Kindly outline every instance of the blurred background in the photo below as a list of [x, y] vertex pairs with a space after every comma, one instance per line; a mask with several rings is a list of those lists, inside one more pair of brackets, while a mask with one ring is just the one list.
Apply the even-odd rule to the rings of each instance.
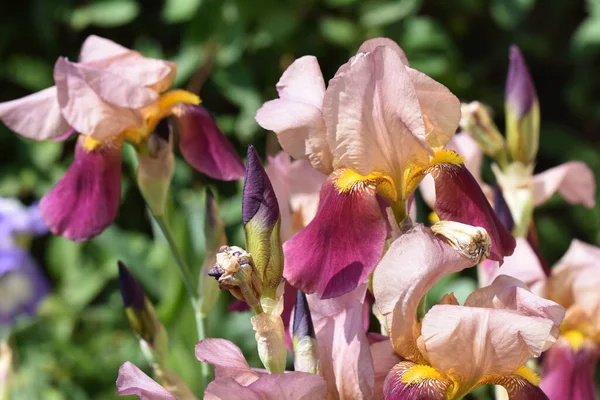
[[[170, 59], [179, 65], [176, 85], [198, 93], [242, 156], [250, 142], [256, 145], [263, 156], [277, 151], [276, 141], [253, 121], [254, 114], [263, 102], [276, 97], [275, 85], [286, 66], [299, 56], [310, 54], [317, 56], [327, 81], [367, 38], [385, 36], [399, 42], [414, 67], [444, 84], [463, 101], [480, 100], [495, 109], [497, 125], [504, 127], [503, 102], [509, 44], [519, 45], [527, 61], [539, 95], [542, 122], [537, 172], [570, 160], [583, 160], [600, 176], [600, 73], [600, 1], [472, 0], [435, 1], [417, 0], [135, 0], [78, 1], [72, 0], [32, 0], [0, 5], [0, 101], [14, 99], [53, 85], [52, 68], [59, 54], [75, 60], [82, 42], [90, 33], [103, 36], [151, 57]], [[194, 357], [195, 325], [181, 281], [162, 237], [154, 238], [153, 229], [129, 168], [125, 165], [121, 208], [116, 223], [101, 235], [86, 243], [73, 243], [58, 237], [44, 236], [33, 241], [33, 253], [52, 283], [53, 292], [40, 309], [39, 318], [19, 320], [10, 339], [17, 366], [13, 399], [69, 399], [114, 398], [117, 369], [127, 359], [148, 370], [126, 319], [119, 292], [116, 260], [123, 260], [143, 285], [169, 332], [172, 366], [196, 390], [199, 365]], [[210, 184], [217, 193], [230, 244], [243, 245], [240, 198], [242, 182], [216, 184], [177, 161], [169, 216], [180, 244], [197, 270], [203, 261], [203, 188]], [[61, 177], [72, 160], [73, 142], [29, 142], [0, 125], [0, 197], [17, 197], [27, 204], [40, 199]], [[565, 251], [573, 237], [600, 246], [600, 209], [569, 206], [557, 196], [534, 213], [543, 255], [551, 266]], [[229, 338], [241, 347], [252, 365], [260, 366], [248, 314], [226, 312], [232, 297], [223, 295], [208, 321], [208, 336]], [[435, 289], [441, 292], [455, 290], [458, 298], [476, 288], [474, 274], [448, 277]], [[493, 180], [488, 164], [483, 178]], [[125, 152], [126, 163], [132, 166], [131, 152]]]

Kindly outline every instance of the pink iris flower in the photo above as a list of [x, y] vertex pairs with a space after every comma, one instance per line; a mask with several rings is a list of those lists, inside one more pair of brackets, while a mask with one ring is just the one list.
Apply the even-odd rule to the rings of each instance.
[[562, 258], [552, 267], [550, 277], [546, 276], [537, 256], [527, 241], [519, 238], [514, 255], [506, 258], [505, 263], [500, 271], [494, 263], [484, 262], [485, 279], [492, 280], [499, 273], [510, 275], [527, 283], [535, 293], [557, 302], [567, 309], [566, 315], [561, 327], [561, 334], [557, 342], [544, 358], [541, 387], [551, 400], [567, 399], [582, 400], [596, 398], [596, 386], [594, 380], [594, 375], [600, 349], [600, 291], [600, 248], [574, 239], [569, 248]]
[[462, 158], [454, 152], [443, 150], [457, 128], [460, 117], [460, 102], [448, 89], [424, 74], [409, 67], [406, 57], [398, 45], [388, 39], [372, 39], [363, 44], [356, 55], [339, 69], [326, 88], [316, 57], [306, 56], [298, 59], [285, 71], [277, 85], [280, 98], [266, 103], [257, 111], [256, 120], [263, 128], [275, 131], [284, 150], [296, 159], [307, 159], [316, 170], [329, 176], [321, 188], [319, 208], [312, 222], [284, 244], [286, 263], [284, 277], [295, 287], [307, 293], [316, 293], [323, 298], [335, 297], [351, 291], [367, 278], [381, 257], [389, 231], [386, 207], [391, 206], [396, 224], [401, 225], [407, 214], [407, 204], [420, 181], [428, 174], [433, 174], [438, 194], [436, 209], [441, 218], [482, 226], [489, 232], [493, 243], [491, 258], [499, 261], [514, 250], [514, 240], [497, 219], [476, 182], [463, 165]]
[[500, 385], [506, 388], [511, 399], [546, 399], [539, 386], [539, 377], [524, 365], [529, 358], [537, 357], [554, 343], [559, 334], [559, 326], [564, 316], [564, 310], [560, 305], [532, 294], [520, 280], [506, 276], [499, 276], [488, 286], [474, 291], [461, 306], [451, 293], [428, 311], [422, 319], [417, 319], [417, 309], [420, 301], [430, 288], [445, 274], [458, 272], [477, 263], [476, 259], [464, 257], [442, 238], [433, 234], [429, 228], [418, 225], [393, 242], [374, 273], [373, 284], [376, 306], [383, 316], [391, 339], [371, 345], [376, 381], [385, 399], [460, 399], [480, 385]]
[[[298, 400], [321, 399], [326, 398], [326, 384], [321, 376], [302, 372], [292, 372], [271, 374], [251, 369], [239, 348], [228, 340], [211, 338], [198, 342], [196, 346], [196, 356], [200, 361], [213, 364], [215, 368], [215, 379], [207, 386], [203, 399], [208, 400], [226, 400], [234, 398], [252, 400], [278, 400], [283, 399]], [[118, 395], [137, 395], [140, 400], [175, 400], [176, 397], [137, 368], [134, 364], [127, 362], [121, 366], [117, 381]]]
[[148, 58], [106, 39], [96, 36], [89, 36], [81, 48], [78, 62], [73, 62], [64, 57], [59, 57], [54, 67], [54, 86], [17, 100], [0, 103], [0, 119], [10, 128], [24, 137], [36, 140], [60, 140], [79, 132], [73, 163], [61, 180], [41, 201], [40, 206], [42, 218], [53, 233], [77, 241], [86, 240], [102, 232], [116, 217], [121, 193], [121, 150], [123, 142], [130, 142], [141, 154], [146, 151], [149, 137], [160, 120], [175, 115], [179, 128], [179, 144], [182, 155], [197, 170], [216, 179], [233, 180], [244, 176], [244, 167], [233, 147], [222, 134], [209, 114], [200, 104], [198, 96], [182, 90], [165, 91], [171, 87], [176, 73], [176, 65], [172, 62]]

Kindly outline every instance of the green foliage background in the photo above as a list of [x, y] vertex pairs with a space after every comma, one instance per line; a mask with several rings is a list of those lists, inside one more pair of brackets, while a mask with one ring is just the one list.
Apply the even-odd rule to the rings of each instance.
[[[263, 101], [276, 97], [275, 84], [284, 68], [295, 58], [308, 54], [316, 55], [327, 80], [353, 54], [365, 38], [388, 36], [402, 45], [413, 66], [443, 83], [464, 101], [480, 100], [497, 110], [497, 123], [503, 127], [503, 97], [509, 45], [518, 43], [526, 57], [538, 91], [542, 115], [542, 132], [537, 172], [575, 158], [587, 162], [599, 178], [600, 80], [600, 1], [470, 0], [436, 1], [412, 0], [109, 0], [101, 1], [29, 0], [2, 4], [0, 31], [0, 101], [16, 98], [52, 85], [52, 67], [59, 54], [75, 60], [82, 42], [90, 34], [101, 35], [150, 56], [175, 60], [179, 68], [176, 85], [200, 92], [205, 104], [242, 155], [250, 142], [255, 144], [263, 154], [276, 152], [276, 142], [252, 120]], [[16, 350], [15, 399], [68, 399], [113, 398], [118, 365], [127, 360], [147, 368], [125, 318], [118, 289], [116, 259], [126, 261], [153, 301], [170, 334], [171, 364], [193, 388], [197, 388], [199, 366], [193, 355], [195, 335], [193, 318], [179, 276], [161, 235], [154, 239], [153, 229], [128, 167], [124, 168], [122, 204], [116, 224], [88, 243], [72, 243], [54, 236], [36, 240], [32, 250], [53, 283], [54, 292], [41, 309], [39, 319], [19, 322], [10, 343]], [[221, 211], [231, 244], [243, 244], [241, 225], [241, 183], [216, 183], [198, 175], [179, 159], [173, 186], [170, 217], [180, 244], [197, 270], [203, 260], [203, 186], [212, 184], [219, 194]], [[41, 198], [63, 174], [72, 159], [73, 141], [37, 143], [20, 138], [2, 126], [0, 130], [0, 195], [20, 198], [27, 203]], [[552, 264], [562, 255], [574, 237], [600, 246], [600, 208], [571, 207], [557, 197], [535, 212], [544, 257]], [[252, 365], [259, 365], [248, 315], [225, 312], [231, 297], [223, 296], [209, 318], [208, 336], [227, 337], [243, 348]], [[454, 290], [459, 298], [476, 286], [472, 275], [448, 277], [436, 290]], [[132, 153], [125, 151], [126, 165], [132, 165]], [[493, 179], [488, 170], [483, 176]]]

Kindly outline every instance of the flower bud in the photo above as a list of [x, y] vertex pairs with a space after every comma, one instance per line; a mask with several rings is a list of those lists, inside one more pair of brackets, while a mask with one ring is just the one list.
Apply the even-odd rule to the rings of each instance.
[[505, 143], [502, 135], [493, 121], [489, 108], [479, 102], [475, 101], [470, 103], [463, 103], [461, 106], [461, 111], [460, 128], [475, 140], [482, 151], [487, 155], [495, 159], [501, 159], [506, 157], [505, 150]]
[[251, 321], [254, 329], [256, 332], [255, 336], [257, 343], [259, 356], [263, 364], [269, 373], [282, 373], [285, 371], [287, 352], [285, 344], [285, 332], [282, 319], [279, 315], [271, 314], [261, 313], [252, 317]]
[[494, 173], [499, 186], [501, 187], [503, 197], [509, 209], [514, 222], [513, 235], [516, 237], [525, 237], [528, 231], [529, 225], [533, 216], [534, 207], [533, 198], [533, 188], [531, 182], [531, 178], [534, 165], [525, 165], [521, 163], [512, 163], [502, 171], [497, 165], [492, 164], [492, 170]]
[[296, 297], [296, 304], [294, 310], [293, 332], [294, 365], [295, 370], [305, 372], [319, 374], [319, 364], [318, 351], [315, 332], [306, 296], [302, 291], [298, 290]]
[[216, 255], [220, 248], [226, 244], [225, 226], [219, 215], [218, 205], [210, 188], [206, 188], [206, 208], [204, 224], [205, 250], [205, 255], [199, 281], [200, 306], [203, 317], [206, 317], [217, 301], [220, 291], [217, 283], [212, 279], [208, 279], [208, 272], [216, 263]]
[[118, 261], [119, 273], [120, 289], [127, 317], [131, 327], [135, 334], [139, 337], [142, 348], [149, 351], [154, 359], [160, 364], [163, 364], [167, 354], [168, 340], [166, 331], [159, 319], [150, 301], [144, 293], [140, 285], [134, 278], [123, 263]]
[[276, 300], [276, 291], [282, 279], [283, 269], [283, 253], [280, 232], [281, 219], [277, 200], [273, 188], [259, 157], [253, 146], [249, 146], [248, 150], [245, 182], [243, 191], [242, 210], [242, 217], [246, 240], [246, 248], [252, 255], [257, 275], [262, 283], [263, 291], [262, 296]]
[[432, 233], [445, 237], [451, 246], [464, 257], [479, 263], [489, 256], [491, 248], [491, 241], [489, 236], [485, 229], [481, 227], [477, 227], [452, 221], [441, 221], [431, 226]]
[[147, 141], [146, 146], [142, 151], [138, 151], [138, 159], [139, 163], [137, 171], [137, 182], [141, 192], [148, 206], [154, 215], [161, 216], [165, 214], [166, 204], [170, 185], [174, 168], [174, 162], [172, 136], [167, 122], [164, 120], [159, 123], [156, 129], [150, 136]]
[[539, 143], [539, 135], [540, 115], [538, 99], [533, 83], [523, 56], [517, 46], [510, 46], [510, 63], [506, 86], [505, 103], [506, 125], [506, 133], [509, 152], [513, 160], [528, 165], [533, 163], [537, 154]]

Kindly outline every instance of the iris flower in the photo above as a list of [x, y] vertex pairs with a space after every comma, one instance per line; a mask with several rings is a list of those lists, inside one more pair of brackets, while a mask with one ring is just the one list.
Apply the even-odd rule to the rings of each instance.
[[[519, 238], [514, 255], [506, 258], [505, 264], [500, 271], [526, 282], [534, 292], [558, 303], [567, 309], [566, 315], [561, 327], [561, 334], [557, 342], [544, 357], [541, 387], [551, 400], [567, 399], [580, 400], [596, 398], [596, 388], [594, 376], [600, 349], [600, 293], [597, 289], [600, 285], [600, 248], [585, 243], [578, 240], [573, 240], [568, 250], [558, 262], [552, 267], [550, 277], [546, 276], [538, 258], [528, 242]], [[498, 272], [494, 265], [488, 266], [484, 263], [484, 270], [488, 272], [487, 279], [493, 279]]]
[[0, 198], [0, 327], [12, 325], [17, 317], [23, 314], [34, 314], [40, 302], [49, 292], [49, 283], [34, 260], [27, 251], [27, 244], [31, 237], [46, 233], [47, 229], [40, 218], [39, 208], [35, 205], [26, 208], [18, 200]]
[[[384, 399], [422, 399], [435, 400], [462, 399], [465, 395], [481, 385], [501, 385], [506, 388], [511, 399], [546, 399], [539, 386], [539, 377], [524, 365], [529, 358], [537, 357], [554, 343], [559, 334], [559, 326], [564, 316], [564, 310], [560, 305], [532, 294], [520, 280], [506, 276], [500, 276], [489, 286], [475, 290], [461, 306], [451, 293], [428, 311], [422, 319], [417, 318], [418, 303], [427, 292], [444, 274], [459, 272], [478, 263], [481, 254], [477, 246], [462, 254], [428, 228], [418, 225], [393, 242], [374, 273], [373, 284], [376, 306], [385, 318], [391, 339], [372, 346], [376, 378], [387, 374], [383, 386]], [[464, 257], [473, 251], [476, 257]]]
[[391, 206], [397, 224], [402, 225], [413, 192], [424, 176], [430, 173], [434, 176], [438, 195], [436, 210], [442, 219], [451, 219], [484, 227], [492, 238], [492, 258], [499, 261], [514, 250], [514, 240], [498, 221], [478, 186], [463, 164], [461, 157], [454, 152], [443, 150], [457, 128], [460, 117], [460, 102], [449, 90], [426, 75], [411, 68], [402, 50], [389, 39], [372, 39], [363, 44], [356, 55], [339, 69], [326, 88], [316, 57], [306, 56], [298, 59], [285, 71], [277, 85], [280, 98], [266, 103], [257, 111], [256, 120], [263, 128], [275, 131], [284, 150], [296, 159], [307, 159], [316, 170], [329, 176], [321, 189], [319, 208], [315, 217], [308, 226], [284, 244], [286, 263], [284, 277], [295, 287], [307, 293], [317, 293], [323, 298], [331, 298], [349, 292], [366, 279], [382, 256], [389, 229], [386, 207]]
[[[203, 398], [207, 400], [247, 399], [278, 400], [282, 399], [299, 400], [321, 399], [326, 397], [326, 387], [324, 379], [318, 375], [302, 372], [293, 372], [269, 374], [265, 372], [251, 369], [239, 348], [228, 340], [211, 338], [202, 340], [196, 344], [196, 356], [200, 361], [213, 364], [215, 368], [215, 378], [207, 387]], [[127, 362], [121, 366], [117, 381], [118, 395], [136, 395], [142, 400], [165, 400], [177, 398], [137, 368], [134, 364]]]
[[89, 36], [81, 48], [78, 62], [73, 62], [64, 57], [59, 57], [54, 66], [54, 86], [17, 100], [0, 103], [0, 119], [10, 128], [24, 137], [36, 140], [60, 140], [79, 132], [73, 163], [61, 180], [40, 202], [41, 216], [53, 233], [77, 241], [86, 240], [102, 232], [116, 217], [121, 193], [121, 149], [124, 142], [131, 143], [141, 155], [148, 152], [148, 139], [160, 120], [175, 115], [179, 128], [179, 147], [184, 158], [197, 170], [216, 179], [231, 180], [240, 178], [244, 173], [243, 165], [232, 146], [222, 134], [196, 95], [182, 90], [165, 91], [171, 87], [176, 73], [176, 65], [171, 62], [148, 58], [106, 39], [96, 36]]

